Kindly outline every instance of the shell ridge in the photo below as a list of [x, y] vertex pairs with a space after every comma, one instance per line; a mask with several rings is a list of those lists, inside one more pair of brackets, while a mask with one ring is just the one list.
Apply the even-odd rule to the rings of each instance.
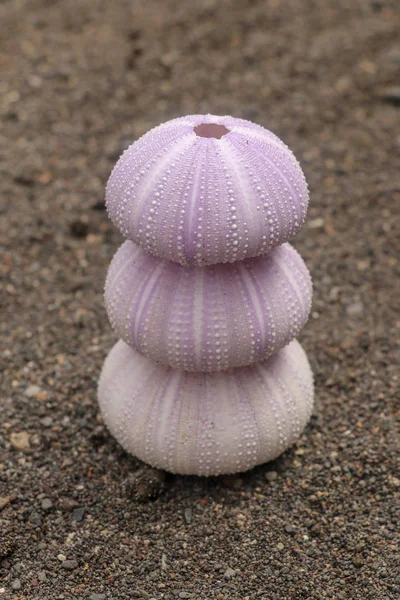
[[[261, 306], [260, 297], [260, 290], [256, 279], [251, 269], [246, 265], [242, 263], [239, 263], [238, 267], [243, 279], [243, 284], [253, 316], [252, 320], [258, 326], [257, 330], [260, 336], [260, 341], [258, 344], [257, 353], [259, 357], [260, 354], [265, 345], [265, 339], [268, 334], [268, 324], [265, 318], [265, 312]], [[254, 361], [258, 359], [255, 356]]]
[[247, 412], [248, 427], [246, 444], [247, 448], [246, 453], [247, 455], [246, 460], [247, 464], [245, 464], [244, 469], [247, 470], [252, 468], [257, 463], [257, 459], [260, 453], [260, 434], [258, 421], [256, 411], [253, 404], [255, 400], [245, 387], [242, 381], [243, 371], [239, 371], [237, 375], [237, 387], [242, 393], [240, 396], [243, 409]]
[[[235, 347], [235, 354], [238, 355], [238, 344], [235, 344], [234, 340], [239, 338], [237, 331], [237, 324], [236, 320], [232, 320], [229, 324], [227, 317], [225, 320], [225, 328], [227, 332], [228, 342], [230, 347]], [[224, 286], [223, 271], [219, 270], [217, 273], [217, 277], [219, 290], [219, 294], [223, 304], [223, 312], [226, 316], [229, 314], [228, 301], [230, 301], [231, 297], [228, 298]], [[233, 263], [231, 267], [231, 275], [239, 279], [238, 274], [237, 264]]]
[[[124, 200], [129, 197], [128, 188], [128, 182], [134, 175], [134, 173], [139, 173], [143, 168], [143, 163], [156, 160], [154, 149], [151, 143], [154, 136], [153, 132], [147, 132], [126, 150], [123, 153], [113, 169], [106, 186], [106, 207], [109, 214], [115, 225], [119, 227], [118, 220], [114, 214], [114, 211], [118, 212], [118, 209], [124, 204]], [[174, 136], [167, 138], [166, 145], [164, 145], [164, 150], [168, 150], [168, 144], [174, 145], [181, 137], [181, 133], [177, 132]], [[139, 179], [137, 174], [135, 174], [135, 181]], [[123, 217], [125, 220], [126, 216], [124, 209]]]
[[[286, 279], [295, 293], [300, 303], [302, 309], [308, 313], [310, 309], [310, 302], [308, 302], [308, 296], [312, 295], [307, 293], [307, 297], [299, 285], [294, 276], [279, 253], [273, 253], [272, 259], [278, 266], [283, 273]], [[298, 259], [301, 261], [304, 271], [308, 271], [306, 266], [300, 255], [297, 255]], [[292, 246], [289, 243], [285, 244], [285, 249], [289, 250], [291, 255]]]
[[[206, 152], [206, 145], [198, 144], [197, 152], [194, 155], [191, 169], [194, 170], [194, 178], [188, 198], [186, 208], [185, 206], [184, 225], [183, 243], [185, 250], [185, 256], [191, 261], [193, 261], [195, 257], [195, 248], [194, 231], [195, 227], [194, 223], [195, 219], [196, 209], [198, 210], [201, 200], [199, 197], [198, 191], [201, 185], [202, 169]], [[193, 167], [196, 163], [196, 168]]]
[[[164, 352], [168, 353], [168, 324], [169, 315], [172, 308], [172, 302], [176, 292], [178, 282], [181, 276], [179, 270], [174, 270], [172, 273], [168, 271], [168, 278], [166, 277], [167, 273], [162, 273], [155, 287], [137, 328], [138, 332], [137, 337], [137, 349], [144, 354], [157, 360], [162, 362]], [[159, 286], [163, 291], [163, 302], [156, 302], [159, 295]], [[135, 318], [134, 312], [131, 312], [130, 322], [131, 321], [130, 329], [133, 330], [134, 326], [133, 322]], [[153, 355], [152, 348], [157, 349]]]
[[[240, 244], [240, 239], [236, 242], [238, 249], [237, 256], [231, 255], [235, 261], [244, 258], [247, 254], [254, 257], [254, 252], [262, 237], [261, 223], [260, 219], [256, 219], [254, 212], [253, 190], [244, 166], [240, 157], [238, 156], [237, 149], [231, 141], [228, 140], [220, 145], [227, 163], [230, 167], [231, 178], [235, 181], [236, 194], [234, 195], [236, 202], [238, 198], [242, 204], [243, 220], [241, 225], [234, 223], [232, 227], [236, 226], [235, 231], [244, 239], [244, 243]], [[250, 245], [250, 241], [246, 233], [247, 228], [251, 229], [254, 240], [249, 251], [244, 247]], [[235, 240], [231, 243], [235, 244]]]
[[[296, 199], [297, 210], [299, 214], [294, 215], [300, 220], [300, 224], [297, 225], [297, 228], [294, 223], [292, 227], [298, 230], [301, 224], [304, 219], [303, 211], [301, 209], [301, 204], [300, 197], [299, 193], [293, 185], [288, 179], [284, 172], [278, 167], [270, 157], [255, 146], [251, 148], [251, 152], [256, 154], [269, 165], [270, 171], [278, 175], [281, 180], [291, 191], [292, 196]], [[247, 152], [248, 155], [250, 153], [250, 149], [246, 148], [241, 140], [242, 150]], [[285, 223], [285, 215], [281, 213], [281, 223]], [[289, 237], [291, 233], [289, 233], [284, 237]], [[296, 167], [299, 166], [296, 160]], [[268, 188], [265, 189], [268, 191]]]
[[168, 467], [173, 469], [175, 467], [173, 441], [177, 439], [177, 429], [179, 410], [179, 384], [185, 379], [185, 375], [180, 371], [172, 369], [168, 369], [168, 378], [162, 389], [162, 393], [158, 396], [153, 408], [153, 415], [160, 420], [157, 431], [155, 434], [155, 450], [159, 455], [156, 465], [158, 466], [166, 459]]
[[[184, 272], [185, 271], [181, 270], [177, 279], [174, 291], [172, 295], [170, 303], [167, 317], [165, 323], [165, 333], [169, 329], [172, 318], [173, 312], [173, 308], [176, 302], [180, 288], [184, 276]], [[172, 362], [173, 358], [170, 349], [170, 359]], [[171, 330], [174, 331], [174, 327], [172, 327]], [[175, 330], [175, 331], [177, 335], [177, 331]]]
[[200, 269], [201, 276], [196, 278], [193, 297], [193, 305], [194, 320], [193, 324], [194, 332], [194, 338], [193, 342], [194, 350], [194, 363], [200, 370], [201, 366], [202, 350], [202, 343], [204, 327], [204, 309], [205, 279], [205, 273], [203, 269]]
[[[178, 182], [175, 189], [171, 194], [171, 198], [173, 207], [172, 211], [167, 216], [171, 213], [171, 218], [165, 219], [168, 221], [169, 229], [169, 234], [171, 238], [177, 234], [178, 245], [177, 245], [176, 260], [182, 264], [188, 264], [188, 242], [184, 235], [184, 214], [179, 210], [179, 206], [176, 201], [176, 197], [180, 198], [181, 205], [188, 193], [190, 182], [190, 178], [196, 161], [197, 151], [196, 143], [194, 143], [192, 148], [193, 150], [193, 154], [192, 159], [186, 170], [182, 173], [182, 169], [177, 169], [177, 174]], [[183, 209], [185, 213], [187, 212]]]
[[[122, 276], [126, 269], [128, 269], [135, 260], [138, 253], [138, 246], [132, 244], [132, 253], [122, 265], [113, 275], [107, 282], [108, 274], [106, 280], [106, 285], [113, 287], [118, 278]], [[130, 240], [126, 240], [121, 246], [117, 252], [114, 256], [108, 272], [110, 275], [111, 268], [114, 258], [116, 258], [119, 253], [118, 260], [122, 254], [123, 249], [127, 244], [131, 244]]]
[[271, 369], [267, 369], [264, 361], [262, 364], [256, 363], [259, 367], [258, 371], [262, 379], [263, 383], [268, 391], [267, 396], [270, 401], [270, 405], [272, 409], [273, 416], [278, 434], [276, 447], [274, 449], [275, 456], [286, 450], [286, 440], [281, 423], [285, 421], [285, 415], [282, 414], [281, 405], [279, 401], [279, 397], [277, 395], [277, 388], [273, 380]]
[[[195, 135], [190, 132], [178, 139], [173, 147], [167, 153], [164, 149], [163, 155], [158, 164], [157, 169], [149, 170], [146, 178], [138, 187], [136, 195], [141, 197], [140, 201], [138, 198], [132, 208], [134, 208], [130, 217], [128, 228], [130, 232], [135, 231], [135, 219], [138, 218], [140, 223], [145, 227], [143, 220], [143, 213], [146, 206], [150, 204], [150, 199], [154, 189], [163, 185], [160, 181], [163, 174], [168, 167], [168, 163], [177, 160], [178, 156], [188, 149], [194, 143], [193, 136]], [[140, 225], [138, 229], [140, 230]]]

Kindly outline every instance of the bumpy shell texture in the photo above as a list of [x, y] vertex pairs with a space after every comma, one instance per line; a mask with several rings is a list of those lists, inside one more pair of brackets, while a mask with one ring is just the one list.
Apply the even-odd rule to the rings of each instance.
[[291, 238], [299, 229], [305, 218], [308, 202], [307, 184], [299, 164], [290, 149], [274, 134], [262, 127], [248, 121], [227, 116], [203, 115], [191, 115], [169, 121], [151, 130], [126, 150], [117, 163], [108, 181], [106, 192], [106, 203], [109, 216], [125, 237], [137, 243], [148, 253], [186, 265], [200, 266], [237, 261], [263, 254]]
[[286, 243], [263, 256], [227, 265], [223, 264], [200, 268], [191, 268], [150, 256], [132, 241], [126, 241], [117, 252], [110, 266], [105, 287], [105, 302], [111, 325], [122, 339], [133, 348], [157, 361], [180, 369], [192, 371], [216, 371], [249, 364], [267, 358], [297, 336], [307, 320], [311, 304], [312, 285], [308, 271], [301, 257], [291, 245]]
[[159, 365], [138, 353], [120, 340], [110, 352], [104, 364], [99, 383], [98, 398], [105, 421], [111, 432], [126, 450], [153, 466], [180, 474], [214, 475], [244, 471], [278, 456], [298, 438], [311, 414], [313, 399], [313, 380], [307, 358], [299, 343], [295, 340], [264, 362], [219, 373], [189, 373]]

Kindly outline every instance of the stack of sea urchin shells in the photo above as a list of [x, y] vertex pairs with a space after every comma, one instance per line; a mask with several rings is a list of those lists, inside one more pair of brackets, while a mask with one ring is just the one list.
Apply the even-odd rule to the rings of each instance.
[[287, 240], [299, 230], [307, 212], [308, 192], [303, 172], [289, 148], [271, 132], [251, 122], [226, 116], [191, 115], [166, 122], [148, 132], [125, 151], [112, 172], [106, 188], [106, 205], [110, 217], [126, 239], [110, 264], [105, 289], [105, 300], [110, 323], [121, 338], [108, 354], [101, 374], [98, 393], [99, 402], [107, 427], [126, 450], [155, 467], [182, 474], [213, 475], [241, 472], [277, 457], [299, 437], [309, 419], [313, 401], [313, 379], [307, 357], [295, 338], [308, 319], [313, 286], [305, 263]]

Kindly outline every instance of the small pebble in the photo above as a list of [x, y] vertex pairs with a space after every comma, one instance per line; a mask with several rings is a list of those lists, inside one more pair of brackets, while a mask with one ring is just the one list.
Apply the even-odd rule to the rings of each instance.
[[16, 579], [12, 582], [11, 586], [14, 591], [19, 590], [20, 590], [22, 586], [21, 583], [20, 579]]
[[276, 480], [278, 476], [278, 473], [275, 471], [268, 471], [265, 475], [267, 481], [271, 482]]
[[157, 469], [153, 469], [149, 467], [143, 467], [137, 471], [128, 479], [127, 488], [130, 496], [139, 501], [144, 503], [157, 498], [165, 491], [165, 472]]
[[185, 521], [189, 524], [191, 523], [192, 519], [192, 510], [189, 506], [189, 508], [185, 508], [184, 513]]
[[34, 512], [30, 514], [29, 519], [30, 523], [31, 523], [36, 526], [40, 526], [42, 523], [42, 518], [40, 514], [36, 512]]
[[11, 433], [10, 437], [10, 441], [14, 448], [21, 451], [30, 449], [30, 435], [26, 432], [18, 432], [16, 433]]
[[106, 210], [106, 206], [104, 201], [100, 200], [96, 202], [90, 207], [94, 210], [99, 211]]
[[72, 513], [72, 520], [76, 521], [74, 522], [78, 522], [82, 521], [83, 518], [85, 513], [85, 507], [80, 507], [75, 509], [74, 509]]
[[52, 501], [48, 498], [44, 498], [42, 501], [41, 505], [43, 510], [48, 510], [52, 508], [53, 506], [53, 505]]
[[192, 594], [188, 592], [183, 591], [179, 593], [179, 598], [184, 599], [191, 598], [192, 596]]
[[72, 571], [78, 567], [78, 562], [74, 559], [68, 559], [62, 562], [62, 568]]
[[317, 218], [308, 222], [308, 227], [312, 229], [318, 229], [323, 227], [325, 223], [325, 220], [322, 218]]
[[235, 570], [231, 569], [233, 568], [228, 567], [224, 573], [224, 578], [228, 580], [235, 576], [236, 574]]
[[168, 567], [166, 555], [164, 554], [162, 554], [161, 561], [161, 567], [162, 571], [166, 571]]
[[28, 397], [29, 398], [35, 397], [41, 390], [41, 389], [39, 386], [35, 385], [31, 385], [24, 391], [24, 395]]
[[287, 566], [283, 567], [281, 570], [281, 573], [286, 574], [290, 572], [290, 571], [289, 567], [285, 567]]
[[53, 423], [53, 419], [51, 417], [47, 416], [48, 417], [45, 417], [40, 421], [43, 426], [47, 428], [48, 427], [50, 427]]
[[12, 498], [11, 496], [0, 496], [0, 511], [4, 508], [11, 502]]
[[106, 600], [106, 595], [104, 594], [99, 594], [95, 593], [89, 596], [89, 600]]
[[352, 561], [355, 567], [356, 566], [358, 568], [362, 567], [364, 565], [364, 561], [361, 555], [356, 555], [353, 559]]
[[75, 237], [76, 238], [84, 238], [87, 236], [88, 232], [88, 224], [84, 221], [80, 220], [76, 220], [72, 222], [71, 221], [69, 228], [71, 236]]
[[358, 316], [362, 314], [364, 309], [363, 304], [362, 302], [356, 302], [351, 304], [346, 307], [346, 313], [350, 316]]
[[223, 483], [226, 487], [235, 489], [239, 489], [244, 486], [243, 485], [243, 480], [239, 475], [235, 474], [231, 475], [223, 476], [222, 481]]

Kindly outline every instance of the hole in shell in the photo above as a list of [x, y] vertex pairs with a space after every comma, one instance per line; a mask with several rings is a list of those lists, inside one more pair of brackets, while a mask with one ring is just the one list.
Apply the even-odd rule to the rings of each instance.
[[218, 124], [214, 123], [203, 123], [193, 128], [197, 136], [207, 138], [211, 138], [220, 139], [230, 131], [230, 130], [223, 125]]

